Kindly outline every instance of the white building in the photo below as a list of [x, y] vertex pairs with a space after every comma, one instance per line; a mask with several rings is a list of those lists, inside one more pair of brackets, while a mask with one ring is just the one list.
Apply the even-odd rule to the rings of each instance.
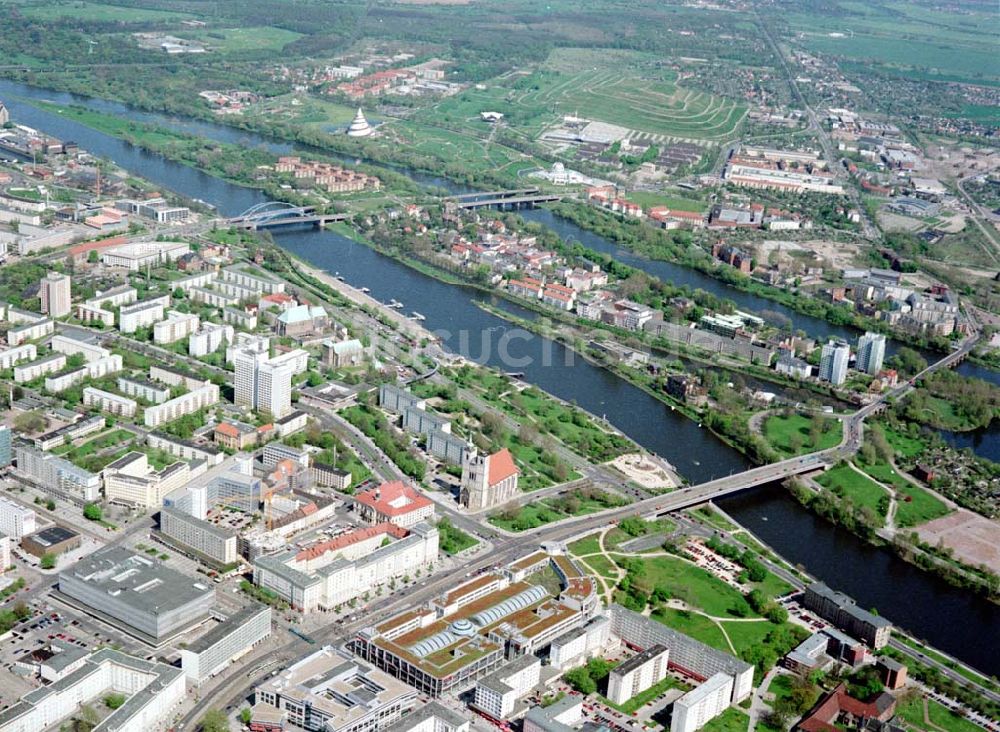
[[117, 416], [130, 418], [135, 416], [139, 405], [135, 400], [96, 388], [88, 386], [83, 389], [83, 405], [89, 407], [95, 407], [101, 411], [108, 412]]
[[129, 396], [141, 399], [154, 404], [160, 404], [166, 401], [170, 398], [170, 389], [159, 386], [148, 381], [125, 377], [119, 377], [117, 381], [118, 389]]
[[71, 276], [50, 271], [41, 279], [39, 293], [41, 304], [41, 311], [53, 318], [63, 318], [71, 312]]
[[158, 509], [162, 504], [165, 496], [187, 483], [190, 478], [190, 469], [188, 463], [181, 461], [175, 462], [158, 471], [152, 469], [145, 454], [133, 450], [107, 466], [103, 469], [104, 490], [107, 501], [123, 505], [148, 509]]
[[113, 354], [88, 363], [79, 369], [46, 378], [45, 385], [46, 390], [53, 393], [59, 393], [88, 378], [100, 378], [121, 371], [123, 364], [122, 356], [118, 354]]
[[551, 664], [555, 669], [564, 670], [584, 664], [590, 658], [600, 654], [610, 645], [610, 620], [604, 616], [598, 616], [592, 620], [585, 626], [572, 631], [554, 640], [551, 645], [549, 655]]
[[850, 352], [850, 348], [847, 343], [839, 340], [831, 340], [822, 347], [819, 371], [819, 379], [837, 385], [841, 385], [846, 381]]
[[234, 336], [234, 328], [230, 325], [223, 325], [205, 322], [197, 331], [190, 334], [188, 342], [188, 353], [194, 357], [201, 357], [215, 352], [224, 344], [232, 343]]
[[518, 701], [529, 694], [534, 687], [539, 683], [541, 667], [540, 659], [529, 654], [517, 658], [491, 674], [479, 680], [475, 689], [474, 705], [495, 720], [504, 720], [511, 716]]
[[0, 369], [7, 369], [11, 368], [21, 361], [30, 359], [33, 360], [37, 358], [37, 349], [35, 345], [30, 343], [0, 351]]
[[220, 399], [220, 391], [218, 385], [206, 380], [201, 387], [156, 406], [147, 407], [144, 412], [144, 424], [148, 427], [156, 427], [218, 403]]
[[190, 245], [184, 242], [142, 241], [127, 244], [107, 250], [101, 254], [101, 262], [107, 266], [120, 267], [133, 271], [137, 271], [148, 266], [153, 267], [174, 261], [190, 251]]
[[232, 353], [235, 370], [235, 404], [268, 414], [273, 418], [281, 418], [291, 412], [291, 382], [301, 361], [301, 354], [308, 355], [303, 351], [293, 351], [270, 359], [266, 350], [260, 351], [254, 346], [244, 348], [238, 348]]
[[634, 656], [613, 669], [609, 675], [608, 698], [616, 704], [621, 705], [639, 694], [664, 680], [667, 674], [669, 650], [661, 644], [656, 644]]
[[166, 307], [170, 304], [170, 296], [162, 296], [123, 306], [119, 309], [119, 330], [124, 333], [135, 333], [138, 328], [150, 326], [163, 319]]
[[33, 322], [21, 324], [11, 328], [7, 332], [7, 342], [9, 346], [18, 346], [28, 341], [38, 340], [54, 333], [54, 321], [48, 318], [44, 318]]
[[81, 354], [88, 363], [107, 357], [111, 355], [110, 351], [96, 344], [61, 335], [54, 335], [50, 342], [50, 346], [53, 351], [69, 356]]
[[406, 530], [386, 522], [377, 526], [363, 528], [304, 549], [259, 557], [254, 560], [254, 583], [276, 593], [294, 607], [304, 612], [334, 608], [394, 579], [424, 569], [438, 558], [438, 530], [422, 522]]
[[248, 270], [238, 266], [233, 266], [222, 269], [221, 278], [223, 282], [229, 282], [255, 291], [260, 294], [268, 294], [283, 293], [285, 289], [285, 282], [273, 279], [262, 273]]
[[200, 318], [195, 314], [182, 313], [174, 310], [169, 310], [165, 320], [155, 323], [153, 329], [153, 339], [156, 344], [168, 344], [185, 338], [198, 329], [200, 324]]
[[14, 381], [17, 383], [23, 383], [31, 381], [47, 374], [54, 373], [64, 368], [66, 365], [67, 360], [65, 355], [58, 353], [54, 353], [26, 364], [21, 364], [14, 366]]
[[722, 713], [730, 706], [734, 682], [733, 677], [721, 672], [714, 675], [703, 683], [674, 702], [672, 713], [671, 732], [694, 732]]
[[0, 532], [17, 543], [25, 536], [36, 532], [36, 515], [34, 510], [21, 505], [5, 497], [0, 496]]
[[206, 634], [180, 649], [181, 664], [185, 677], [195, 685], [199, 685], [220, 672], [233, 662], [249, 652], [258, 644], [271, 634], [271, 607], [259, 605], [251, 605], [231, 617], [218, 623]]
[[870, 375], [877, 375], [882, 369], [885, 354], [886, 342], [886, 336], [871, 332], [867, 332], [859, 338], [856, 359], [856, 369]]
[[174, 507], [166, 506], [160, 509], [160, 530], [162, 534], [205, 557], [219, 565], [230, 565], [238, 560], [237, 533]]
[[0, 732], [30, 732], [59, 727], [85, 704], [98, 702], [108, 693], [120, 693], [126, 697], [126, 702], [108, 715], [94, 728], [94, 732], [149, 732], [167, 725], [186, 695], [185, 676], [181, 669], [127, 655], [119, 651], [106, 648], [91, 653], [78, 669], [60, 681], [29, 692], [0, 716]]

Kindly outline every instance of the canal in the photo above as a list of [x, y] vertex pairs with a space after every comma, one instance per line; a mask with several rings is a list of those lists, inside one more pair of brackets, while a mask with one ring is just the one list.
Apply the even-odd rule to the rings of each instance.
[[[512, 329], [509, 324], [475, 306], [482, 292], [439, 282], [332, 231], [299, 231], [276, 235], [276, 241], [291, 252], [359, 287], [370, 287], [373, 296], [384, 301], [395, 298], [405, 303], [406, 311], [419, 311], [449, 347], [500, 368], [525, 372], [525, 379], [598, 415], [654, 453], [664, 456], [690, 481], [699, 482], [746, 468], [743, 456], [651, 396], [573, 354], [559, 344]], [[877, 607], [881, 613], [908, 630], [990, 674], [1000, 674], [1000, 634], [987, 630], [1000, 628], [1000, 607], [956, 588], [899, 560], [887, 550], [874, 548], [804, 511], [780, 486], [767, 486], [721, 502], [725, 509], [786, 558], [857, 599], [863, 607]], [[161, 186], [217, 206], [222, 215], [234, 215], [265, 199], [261, 192], [235, 186], [17, 100], [16, 95], [75, 102], [67, 96], [0, 81], [0, 93], [15, 120], [63, 139], [76, 140], [83, 148], [107, 158]], [[262, 138], [204, 123], [187, 122], [193, 132], [209, 127], [216, 138], [221, 129], [247, 144], [274, 144]], [[135, 116], [126, 106], [102, 102], [102, 110], [125, 116]], [[749, 307], [768, 309], [772, 304], [765, 300]], [[422, 177], [430, 185], [441, 185], [431, 176]], [[159, 124], [171, 124], [168, 118], [154, 118]]]

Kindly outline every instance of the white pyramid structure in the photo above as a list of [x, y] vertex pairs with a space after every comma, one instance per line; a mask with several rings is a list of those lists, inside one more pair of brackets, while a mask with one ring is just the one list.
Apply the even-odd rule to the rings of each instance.
[[359, 107], [356, 115], [349, 127], [347, 132], [348, 136], [355, 137], [362, 137], [371, 136], [373, 129], [365, 117], [361, 108]]

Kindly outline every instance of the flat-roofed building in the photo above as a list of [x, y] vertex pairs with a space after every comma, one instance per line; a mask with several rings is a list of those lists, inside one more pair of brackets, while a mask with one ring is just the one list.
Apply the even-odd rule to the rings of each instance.
[[208, 617], [214, 600], [214, 590], [209, 584], [186, 576], [154, 560], [117, 546], [110, 546], [93, 553], [59, 574], [59, 592], [72, 602], [145, 642], [157, 646], [200, 623]]
[[471, 723], [469, 719], [437, 702], [430, 702], [407, 714], [390, 726], [385, 728], [385, 732], [470, 732]]
[[152, 432], [147, 435], [147, 444], [154, 449], [162, 449], [174, 456], [190, 462], [203, 461], [210, 466], [217, 466], [225, 460], [225, 454], [213, 446], [198, 444], [164, 433]]
[[541, 706], [535, 706], [528, 710], [523, 723], [523, 732], [574, 732], [583, 718], [583, 697], [572, 695], [568, 695], [545, 707]]
[[71, 313], [71, 278], [67, 275], [50, 271], [41, 279], [39, 293], [41, 304], [41, 311], [53, 318], [61, 318]]
[[271, 634], [271, 607], [254, 604], [219, 622], [205, 634], [180, 650], [181, 664], [185, 677], [195, 685], [199, 685], [220, 672], [233, 662], [250, 651]]
[[67, 356], [78, 355], [82, 355], [85, 361], [89, 363], [109, 356], [111, 352], [96, 343], [94, 343], [58, 334], [51, 339], [49, 345], [54, 352], [61, 353]]
[[[134, 271], [138, 271], [148, 266], [156, 267], [177, 260], [190, 251], [190, 245], [184, 242], [156, 241], [139, 241], [106, 250], [100, 254], [102, 263], [110, 267], [119, 267]], [[157, 218], [152, 215], [148, 218]]]
[[16, 365], [13, 370], [14, 381], [17, 383], [25, 383], [36, 379], [42, 376], [58, 372], [66, 366], [67, 360], [65, 355], [58, 353], [53, 353], [49, 355], [28, 363]]
[[105, 496], [109, 502], [132, 507], [137, 507], [149, 510], [159, 508], [168, 494], [182, 486], [190, 479], [190, 468], [187, 462], [180, 461], [175, 462], [156, 472], [149, 464], [147, 456], [142, 452], [131, 451], [104, 468], [103, 473]]
[[35, 345], [30, 343], [0, 351], [0, 369], [8, 369], [25, 360], [33, 360], [37, 358], [37, 349]]
[[314, 486], [328, 488], [332, 488], [336, 490], [344, 490], [350, 486], [352, 479], [352, 474], [348, 471], [340, 469], [334, 466], [323, 463], [312, 461], [310, 468], [310, 476]]
[[156, 323], [164, 318], [166, 308], [170, 303], [170, 296], [162, 296], [123, 306], [119, 309], [119, 330], [124, 333], [134, 333], [141, 327], [147, 327]]
[[[36, 512], [32, 509], [21, 505], [7, 498], [0, 496], [0, 534], [16, 542], [20, 542], [23, 537], [34, 533], [36, 529]], [[4, 570], [10, 564], [4, 564]]]
[[144, 411], [144, 425], [153, 428], [214, 405], [220, 401], [220, 391], [218, 385], [206, 380], [199, 388], [163, 403], [155, 406], [147, 407]]
[[149, 402], [153, 404], [160, 404], [166, 401], [170, 398], [170, 389], [158, 385], [146, 380], [130, 377], [119, 377], [117, 381], [117, 386], [120, 391], [129, 396]]
[[26, 342], [41, 339], [54, 333], [54, 321], [48, 318], [44, 318], [39, 320], [14, 326], [8, 330], [6, 336], [8, 345], [14, 347]]
[[589, 658], [597, 656], [605, 650], [610, 644], [610, 620], [605, 616], [597, 616], [585, 626], [574, 630], [554, 640], [551, 645], [549, 652], [550, 664], [557, 669], [564, 670], [584, 664]]
[[886, 646], [891, 638], [892, 626], [890, 621], [860, 608], [853, 599], [842, 593], [834, 591], [822, 582], [817, 582], [807, 587], [802, 602], [804, 606], [851, 635], [863, 640], [876, 650]]
[[188, 346], [189, 355], [196, 357], [202, 357], [218, 350], [225, 344], [232, 343], [234, 336], [234, 330], [232, 326], [227, 324], [203, 323], [199, 329], [189, 335]]
[[162, 345], [172, 343], [187, 337], [198, 329], [200, 325], [200, 319], [198, 315], [191, 313], [182, 313], [176, 310], [172, 310], [167, 312], [167, 317], [163, 320], [155, 323], [153, 327], [153, 337], [154, 343]]
[[107, 647], [89, 654], [79, 667], [55, 682], [27, 693], [15, 704], [0, 712], [0, 732], [36, 732], [40, 730], [61, 728], [64, 721], [68, 722], [81, 706], [98, 700], [109, 693], [120, 693], [126, 697], [126, 701], [93, 728], [93, 732], [140, 732], [159, 729], [168, 724], [186, 694], [185, 678], [182, 670], [162, 663], [147, 661]]
[[667, 676], [669, 651], [663, 644], [656, 644], [625, 661], [610, 672], [608, 683], [608, 698], [616, 704], [621, 705], [646, 690], [664, 680]]
[[255, 703], [286, 712], [288, 723], [306, 730], [329, 732], [379, 732], [397, 720], [416, 703], [418, 695], [415, 689], [390, 675], [331, 646], [325, 646], [254, 689]]
[[232, 564], [238, 560], [238, 537], [236, 532], [190, 514], [175, 507], [164, 506], [160, 511], [160, 531], [168, 538], [181, 545], [182, 549], [190, 550], [210, 560], [214, 564], [223, 566]]
[[283, 293], [285, 289], [285, 283], [256, 270], [249, 270], [240, 266], [225, 267], [220, 274], [222, 282], [230, 282], [251, 289], [258, 293], [270, 294]]
[[135, 400], [93, 387], [88, 386], [83, 388], [83, 405], [89, 407], [95, 407], [99, 410], [123, 417], [130, 418], [135, 416], [139, 405]]
[[403, 414], [407, 409], [411, 408], [424, 409], [426, 402], [408, 391], [392, 384], [384, 383], [379, 387], [379, 406], [383, 409], [394, 414]]
[[722, 713], [730, 706], [733, 693], [734, 678], [726, 673], [718, 672], [704, 682], [675, 701], [672, 709], [671, 732], [694, 732]]
[[200, 388], [206, 381], [199, 376], [185, 371], [155, 364], [150, 366], [149, 373], [149, 378], [155, 381], [172, 386], [181, 386], [190, 391]]
[[635, 648], [644, 649], [662, 643], [669, 651], [670, 668], [678, 670], [696, 680], [703, 681], [721, 672], [733, 678], [731, 703], [738, 703], [752, 694], [753, 666], [731, 655], [715, 649], [641, 614], [630, 610], [618, 604], [612, 604], [608, 611], [612, 624], [611, 635], [619, 638]]
[[26, 444], [17, 444], [15, 448], [17, 472], [26, 477], [44, 491], [53, 495], [70, 500], [80, 505], [98, 500], [102, 483], [100, 475], [92, 473], [60, 457]]
[[59, 555], [77, 548], [82, 544], [80, 534], [63, 526], [53, 525], [21, 539], [21, 548], [28, 553], [40, 558], [46, 554]]
[[505, 720], [513, 714], [518, 701], [529, 694], [540, 681], [541, 663], [539, 658], [529, 654], [515, 659], [477, 682], [474, 694], [474, 706], [495, 720]]

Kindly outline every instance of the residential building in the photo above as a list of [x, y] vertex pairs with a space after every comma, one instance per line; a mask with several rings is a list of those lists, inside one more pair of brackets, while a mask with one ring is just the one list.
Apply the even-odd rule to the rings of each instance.
[[67, 316], [71, 311], [71, 280], [70, 276], [56, 272], [50, 271], [41, 279], [39, 293], [41, 304], [41, 311], [51, 318], [61, 318]]
[[373, 525], [388, 522], [407, 528], [423, 521], [433, 519], [435, 512], [434, 503], [415, 487], [402, 481], [391, 481], [367, 490], [354, 497], [359, 517], [367, 523]]
[[516, 658], [492, 673], [480, 679], [475, 688], [473, 705], [494, 720], [500, 721], [505, 720], [513, 714], [518, 701], [529, 694], [534, 687], [539, 684], [541, 665], [539, 657], [530, 654]]
[[[162, 224], [167, 223], [176, 223], [186, 221], [190, 216], [190, 210], [186, 207], [172, 206], [161, 197], [157, 197], [139, 201], [130, 199], [120, 200], [115, 203], [115, 209], [136, 214]], [[157, 250], [151, 249], [145, 255], [141, 252], [135, 255], [137, 259], [152, 256]], [[173, 257], [178, 258], [186, 251]], [[178, 244], [176, 243], [159, 242], [165, 244]]]
[[599, 616], [591, 620], [587, 625], [569, 632], [553, 641], [550, 647], [549, 654], [550, 663], [555, 669], [564, 670], [584, 664], [588, 659], [604, 652], [610, 644], [610, 620], [604, 616]]
[[101, 477], [77, 466], [67, 460], [29, 445], [19, 444], [14, 447], [18, 473], [26, 477], [43, 490], [58, 497], [62, 497], [80, 504], [98, 500], [101, 487]]
[[196, 331], [189, 335], [188, 346], [188, 354], [194, 357], [201, 357], [217, 351], [225, 344], [233, 343], [234, 331], [232, 325], [210, 323], [206, 322]]
[[424, 409], [426, 405], [425, 401], [417, 397], [410, 392], [406, 390], [389, 383], [382, 383], [379, 388], [379, 406], [383, 409], [391, 413], [399, 415], [403, 414], [406, 410], [411, 408]]
[[144, 380], [131, 377], [119, 377], [117, 381], [117, 386], [119, 390], [129, 396], [149, 402], [153, 404], [161, 404], [170, 398], [170, 389], [159, 386], [149, 381]]
[[160, 532], [174, 543], [180, 544], [182, 549], [195, 552], [200, 558], [204, 557], [217, 566], [226, 566], [238, 561], [237, 542], [237, 533], [208, 521], [194, 516], [175, 507], [165, 506], [159, 510]]
[[164, 366], [156, 365], [151, 365], [149, 371], [149, 376], [152, 380], [176, 387], [180, 386], [190, 391], [196, 390], [204, 385], [205, 381], [199, 376], [175, 369]]
[[106, 357], [86, 363], [83, 367], [67, 371], [65, 370], [46, 378], [45, 383], [46, 392], [59, 393], [89, 378], [97, 379], [121, 371], [123, 364], [123, 357], [118, 354], [112, 354]]
[[174, 436], [156, 432], [152, 432], [147, 435], [147, 444], [154, 449], [160, 449], [189, 462], [202, 461], [212, 467], [219, 466], [225, 459], [225, 454], [210, 445], [202, 445], [193, 443]]
[[257, 557], [254, 561], [254, 583], [275, 593], [295, 608], [305, 613], [318, 609], [331, 609], [393, 580], [426, 567], [438, 559], [438, 531], [433, 527], [420, 522], [407, 530], [390, 523], [384, 524], [363, 528], [300, 550], [291, 550], [277, 554]]
[[66, 356], [60, 353], [53, 353], [49, 355], [28, 363], [16, 365], [13, 370], [14, 381], [17, 383], [25, 383], [31, 381], [48, 374], [57, 372], [66, 366]]
[[15, 543], [19, 543], [23, 537], [35, 533], [36, 529], [36, 515], [34, 510], [0, 495], [0, 532]]
[[669, 650], [661, 644], [656, 644], [640, 652], [613, 669], [609, 675], [608, 684], [608, 698], [616, 704], [621, 705], [639, 694], [664, 680], [667, 674]]
[[352, 476], [349, 471], [339, 469], [334, 466], [319, 462], [313, 461], [310, 467], [310, 476], [315, 487], [331, 488], [342, 491], [348, 488], [351, 484]]
[[433, 433], [451, 434], [451, 426], [448, 420], [424, 409], [412, 407], [404, 410], [402, 424], [404, 429], [412, 433], [426, 435]]
[[164, 319], [165, 310], [170, 304], [170, 296], [162, 296], [122, 306], [119, 310], [119, 330], [124, 333], [134, 333], [141, 327], [148, 327]]
[[796, 357], [790, 352], [784, 351], [778, 358], [775, 364], [775, 372], [785, 375], [800, 379], [808, 378], [811, 374], [811, 366], [805, 361]]
[[214, 589], [205, 581], [190, 578], [149, 557], [133, 553], [124, 547], [110, 546], [94, 552], [59, 574], [59, 592], [91, 613], [96, 613], [106, 621], [147, 643], [157, 646], [202, 622], [209, 616], [214, 599]]
[[838, 386], [843, 384], [846, 380], [850, 351], [849, 345], [844, 341], [833, 339], [822, 347], [819, 371], [819, 379]]
[[734, 678], [726, 673], [718, 672], [692, 690], [688, 692], [674, 702], [672, 710], [671, 732], [694, 732], [722, 713], [730, 706], [733, 693]]
[[583, 697], [572, 695], [567, 695], [547, 706], [535, 706], [529, 709], [524, 719], [523, 726], [523, 732], [574, 732], [583, 720]]
[[223, 670], [233, 662], [249, 652], [271, 634], [271, 607], [254, 604], [217, 623], [205, 634], [180, 649], [181, 665], [184, 675], [192, 684], [199, 685]]
[[216, 444], [228, 449], [240, 451], [256, 446], [259, 438], [258, 428], [253, 425], [233, 420], [225, 420], [217, 424], [213, 432], [213, 438]]
[[832, 590], [821, 581], [807, 586], [802, 603], [804, 606], [851, 635], [861, 639], [875, 649], [880, 649], [887, 645], [891, 636], [892, 624], [886, 619], [859, 608], [853, 599], [846, 595]]
[[254, 689], [254, 718], [266, 708], [285, 713], [288, 724], [312, 732], [380, 732], [397, 720], [417, 702], [416, 690], [386, 673], [332, 646], [324, 647], [290, 666]]
[[274, 418], [281, 418], [291, 412], [291, 381], [295, 371], [295, 365], [287, 356], [270, 358], [266, 350], [262, 352], [252, 348], [239, 348], [232, 354], [235, 370], [235, 404], [269, 415]]
[[48, 318], [38, 320], [14, 326], [9, 329], [6, 334], [7, 344], [12, 347], [18, 346], [28, 341], [33, 341], [41, 339], [53, 334], [55, 329], [54, 321]]
[[6, 370], [25, 360], [33, 360], [37, 358], [37, 349], [35, 345], [30, 343], [0, 351], [0, 369]]
[[13, 456], [12, 434], [10, 426], [5, 425], [0, 425], [0, 469], [8, 467], [12, 464]]
[[856, 359], [856, 369], [870, 375], [877, 375], [881, 371], [885, 355], [886, 339], [885, 335], [867, 332], [859, 338]]
[[200, 325], [199, 315], [184, 313], [171, 309], [164, 320], [154, 323], [153, 330], [153, 339], [155, 344], [162, 345], [172, 343], [187, 337], [198, 329]]
[[87, 407], [95, 407], [100, 410], [122, 417], [130, 418], [135, 416], [139, 405], [135, 400], [93, 387], [88, 386], [83, 388], [83, 404]]
[[219, 402], [220, 398], [219, 386], [207, 380], [198, 388], [185, 394], [158, 405], [147, 407], [144, 411], [144, 424], [148, 427], [156, 427], [213, 405]]
[[462, 465], [475, 450], [467, 440], [442, 431], [433, 431], [426, 434], [426, 449], [432, 455], [454, 465]]
[[97, 702], [110, 693], [122, 694], [126, 701], [93, 727], [93, 732], [141, 732], [163, 728], [175, 716], [186, 693], [185, 678], [182, 670], [159, 662], [147, 661], [107, 647], [89, 654], [79, 666], [54, 683], [34, 689], [0, 714], [0, 732], [36, 732], [43, 729], [60, 728], [76, 714], [81, 706]]
[[471, 511], [477, 511], [505, 503], [518, 494], [518, 478], [520, 472], [516, 466], [512, 455], [506, 447], [490, 455], [470, 455], [463, 464], [463, 472], [461, 482], [460, 503]]
[[190, 465], [183, 461], [177, 461], [156, 472], [149, 464], [147, 456], [142, 452], [131, 451], [108, 465], [102, 471], [106, 498], [110, 502], [125, 506], [142, 508], [147, 510], [159, 508], [167, 495], [186, 483], [190, 477]]
[[97, 344], [62, 335], [54, 335], [49, 344], [53, 351], [67, 356], [80, 355], [84, 357], [85, 362], [90, 363], [110, 356], [111, 352]]
[[273, 423], [280, 439], [284, 439], [306, 428], [309, 420], [309, 414], [300, 410], [296, 410], [277, 420]]
[[905, 664], [886, 656], [879, 656], [877, 662], [877, 668], [882, 674], [883, 682], [886, 688], [891, 691], [895, 691], [904, 688], [906, 685], [908, 668]]
[[285, 282], [274, 279], [259, 271], [253, 271], [237, 266], [225, 267], [220, 273], [222, 281], [236, 284], [254, 291], [260, 294], [266, 294], [283, 293], [285, 289]]
[[273, 468], [285, 460], [289, 460], [303, 468], [308, 468], [309, 464], [309, 454], [306, 450], [294, 447], [277, 442], [270, 442], [265, 447], [262, 456], [262, 461], [265, 466], [269, 468]]
[[611, 605], [608, 610], [612, 625], [611, 630], [612, 636], [620, 639], [631, 647], [642, 649], [661, 644], [668, 649], [670, 666], [699, 681], [704, 681], [719, 673], [725, 674], [733, 679], [730, 703], [738, 703], [751, 696], [753, 680], [753, 666], [727, 653], [715, 649], [639, 613], [628, 609], [616, 603]]

